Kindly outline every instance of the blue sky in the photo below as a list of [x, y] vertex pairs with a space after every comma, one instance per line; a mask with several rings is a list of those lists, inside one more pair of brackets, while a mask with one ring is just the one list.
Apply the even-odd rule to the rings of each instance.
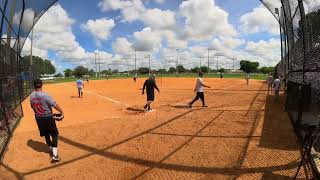
[[[151, 54], [154, 69], [165, 67], [175, 66], [173, 61], [176, 57], [168, 58], [168, 56], [177, 56], [176, 49], [179, 49], [179, 55], [180, 63], [187, 67], [197, 66], [200, 56], [207, 56], [207, 49], [210, 48], [210, 60], [214, 61], [216, 55], [220, 56], [223, 62], [221, 66], [228, 67], [233, 60], [248, 59], [258, 61], [263, 66], [275, 65], [279, 60], [280, 46], [277, 22], [258, 0], [190, 0], [186, 1], [160, 0], [92, 0], [88, 1], [68, 0], [61, 0], [40, 19], [35, 28], [34, 49], [34, 54], [51, 59], [60, 72], [67, 68], [83, 65], [89, 68], [94, 68], [93, 61], [95, 54], [103, 64], [103, 68], [123, 69], [132, 68], [133, 62], [133, 53], [134, 49], [138, 50], [139, 66], [146, 66], [145, 54]], [[29, 44], [27, 41], [23, 53], [28, 54]]]

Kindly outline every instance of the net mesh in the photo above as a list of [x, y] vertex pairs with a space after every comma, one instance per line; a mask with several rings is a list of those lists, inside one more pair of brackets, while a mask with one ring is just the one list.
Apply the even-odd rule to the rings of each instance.
[[20, 54], [25, 41], [34, 25], [47, 9], [54, 4], [57, 0], [0, 0], [0, 13], [1, 17], [0, 32], [0, 111], [0, 157], [2, 156], [5, 147], [8, 142], [9, 138], [17, 124], [23, 115], [21, 103], [32, 91], [32, 84], [31, 86], [32, 76], [30, 64], [21, 63], [23, 59]]

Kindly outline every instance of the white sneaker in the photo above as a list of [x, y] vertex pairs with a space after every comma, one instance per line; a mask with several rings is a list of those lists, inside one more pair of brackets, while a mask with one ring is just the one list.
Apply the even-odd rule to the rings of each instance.
[[61, 159], [58, 155], [56, 156], [52, 155], [52, 161], [56, 162], [60, 162], [61, 160]]

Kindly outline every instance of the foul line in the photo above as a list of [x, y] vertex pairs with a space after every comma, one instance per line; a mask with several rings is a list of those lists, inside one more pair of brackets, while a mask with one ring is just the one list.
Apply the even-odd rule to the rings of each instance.
[[[96, 93], [91, 92], [93, 91], [83, 90], [83, 92], [85, 92], [89, 94], [94, 95], [107, 100], [115, 103], [120, 104], [127, 106], [128, 106], [128, 104], [124, 104], [120, 102], [115, 100], [101, 95]], [[74, 87], [68, 84], [63, 84], [63, 85], [71, 87]]]

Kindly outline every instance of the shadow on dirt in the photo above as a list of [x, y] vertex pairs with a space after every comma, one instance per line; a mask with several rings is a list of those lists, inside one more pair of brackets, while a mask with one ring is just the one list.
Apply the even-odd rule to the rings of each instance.
[[44, 143], [43, 142], [35, 141], [31, 139], [30, 138], [27, 142], [27, 146], [38, 152], [49, 153], [48, 145], [47, 145]]
[[145, 110], [137, 108], [129, 107], [127, 108], [126, 109], [126, 110], [134, 112], [143, 113], [145, 112]]

